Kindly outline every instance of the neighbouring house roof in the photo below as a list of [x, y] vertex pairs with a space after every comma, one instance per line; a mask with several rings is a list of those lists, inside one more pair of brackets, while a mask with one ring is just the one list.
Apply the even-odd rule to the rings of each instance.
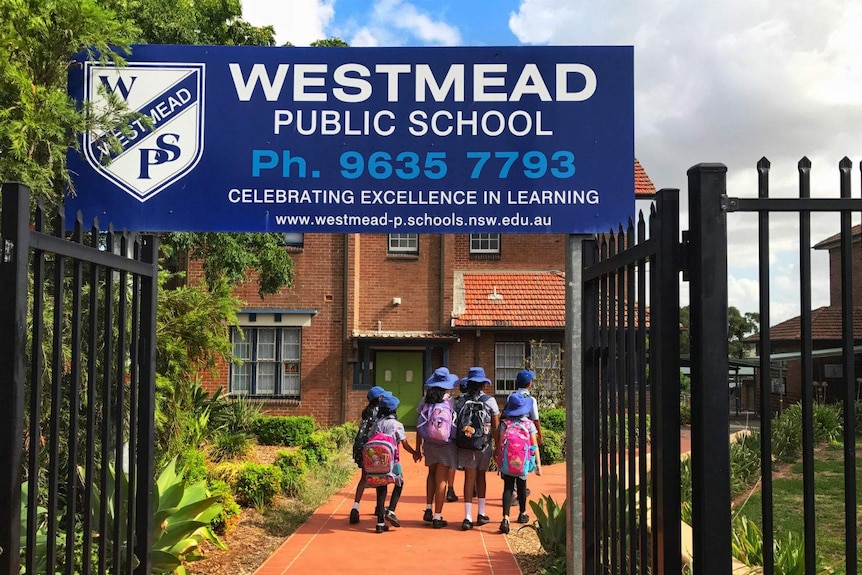
[[565, 277], [561, 271], [513, 271], [487, 273], [455, 272], [455, 279], [452, 327], [507, 327], [554, 328], [561, 329], [565, 327]]
[[[840, 340], [842, 336], [841, 314], [843, 310], [838, 306], [824, 306], [811, 311], [811, 322], [812, 340]], [[799, 341], [801, 337], [801, 315], [770, 327], [769, 335], [771, 341]], [[862, 337], [862, 307], [853, 309], [853, 332], [857, 338]], [[747, 341], [755, 342], [760, 338], [759, 333], [746, 337]]]
[[635, 198], [648, 199], [654, 197], [656, 194], [656, 189], [653, 183], [638, 160], [635, 157], [634, 165]]
[[[528, 328], [561, 329], [565, 328], [565, 314], [566, 286], [564, 272], [540, 270], [535, 271], [481, 272], [455, 272], [452, 327], [457, 328], [479, 328], [483, 327], [506, 328]], [[628, 323], [627, 306], [624, 305], [624, 324]], [[647, 308], [645, 325], [649, 329], [649, 312]], [[637, 319], [637, 306], [635, 306], [636, 323]]]
[[[831, 249], [840, 246], [841, 233], [839, 232], [819, 242], [813, 246], [813, 249]], [[851, 239], [857, 240], [862, 234], [862, 224], [856, 225], [851, 228]]]

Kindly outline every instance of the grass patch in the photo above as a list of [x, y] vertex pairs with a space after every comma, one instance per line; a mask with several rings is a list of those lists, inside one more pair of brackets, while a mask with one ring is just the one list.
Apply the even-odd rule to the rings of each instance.
[[283, 500], [280, 504], [267, 510], [264, 515], [264, 524], [268, 532], [280, 536], [287, 536], [293, 533], [319, 507], [329, 499], [331, 495], [346, 485], [350, 480], [356, 470], [356, 466], [350, 454], [343, 450], [328, 460], [326, 464], [310, 468], [305, 479], [304, 487], [298, 494], [296, 498]]
[[[815, 453], [815, 524], [817, 552], [823, 556], [825, 566], [835, 568], [834, 574], [844, 574], [845, 546], [843, 444], [826, 445]], [[773, 482], [773, 515], [776, 535], [794, 532], [800, 536], [804, 532], [802, 462], [787, 467]], [[862, 545], [862, 480], [862, 445], [856, 451], [856, 469], [857, 485], [856, 494], [858, 531], [857, 546]], [[741, 514], [762, 528], [761, 503], [763, 499], [759, 490], [733, 514]], [[862, 570], [862, 560], [858, 564]]]

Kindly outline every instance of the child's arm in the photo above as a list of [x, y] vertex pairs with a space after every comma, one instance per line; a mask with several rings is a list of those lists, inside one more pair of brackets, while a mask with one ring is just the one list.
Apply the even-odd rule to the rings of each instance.
[[536, 475], [542, 475], [541, 462], [540, 452], [538, 448], [538, 444], [537, 433], [533, 433], [531, 436], [531, 444], [535, 449], [535, 467]]

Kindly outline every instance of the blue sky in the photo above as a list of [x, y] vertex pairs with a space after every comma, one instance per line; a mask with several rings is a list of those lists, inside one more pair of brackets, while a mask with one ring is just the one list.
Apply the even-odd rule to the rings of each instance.
[[[803, 155], [812, 159], [812, 195], [838, 197], [838, 163], [844, 155], [856, 162], [853, 172], [855, 196], [860, 190], [858, 161], [862, 160], [862, 55], [857, 38], [862, 26], [862, 3], [848, 0], [757, 0], [713, 2], [666, 0], [243, 0], [245, 18], [253, 23], [275, 25], [278, 42], [305, 46], [316, 39], [338, 36], [354, 46], [585, 45], [633, 45], [635, 53], [635, 153], [657, 187], [686, 189], [686, 169], [700, 162], [721, 162], [728, 166], [728, 193], [732, 196], [756, 196], [756, 162], [765, 155], [772, 163], [771, 184], [774, 195], [797, 195], [797, 163]], [[771, 229], [772, 323], [798, 315], [798, 218], [775, 217]], [[745, 311], [757, 311], [756, 217], [731, 213], [729, 217], [729, 303]], [[824, 252], [814, 251], [813, 306], [828, 305], [828, 260]], [[812, 218], [812, 244], [839, 231], [837, 215]], [[686, 204], [680, 218], [687, 223]]]

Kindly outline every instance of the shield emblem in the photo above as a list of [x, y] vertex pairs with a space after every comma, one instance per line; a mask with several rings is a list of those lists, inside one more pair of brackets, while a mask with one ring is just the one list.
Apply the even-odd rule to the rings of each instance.
[[94, 115], [107, 111], [117, 98], [123, 100], [132, 114], [125, 123], [110, 130], [90, 130], [84, 134], [83, 149], [87, 162], [100, 174], [141, 202], [147, 201], [192, 171], [201, 159], [203, 149], [204, 82], [205, 64], [131, 63], [122, 67], [86, 62], [84, 99], [90, 102]]

